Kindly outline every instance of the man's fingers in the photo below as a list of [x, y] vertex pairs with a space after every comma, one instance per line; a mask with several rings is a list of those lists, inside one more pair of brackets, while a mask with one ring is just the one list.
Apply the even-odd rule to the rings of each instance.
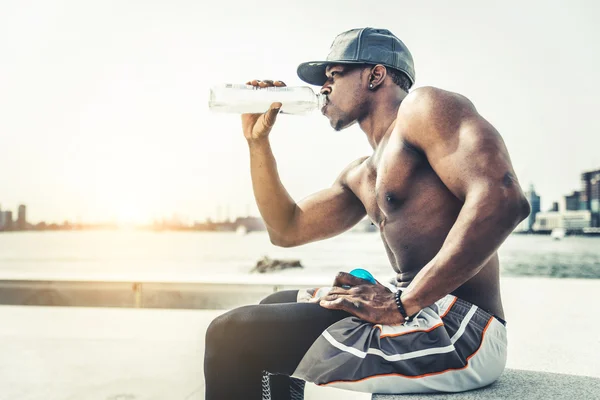
[[246, 82], [246, 85], [249, 85], [261, 87], [270, 87], [274, 86], [279, 87], [285, 87], [286, 85], [283, 81], [275, 80], [263, 80], [255, 79], [250, 81]]
[[346, 293], [334, 293], [333, 290], [328, 293], [325, 296], [321, 297], [322, 300], [327, 301], [334, 301], [346, 295]]
[[370, 282], [354, 276], [348, 273], [344, 272], [339, 272], [335, 278], [333, 286], [341, 287], [345, 285], [350, 286], [350, 287], [365, 284]]
[[257, 79], [246, 82], [246, 85], [250, 85], [256, 87], [262, 88], [271, 87], [286, 87], [286, 85], [284, 82], [277, 80], [260, 80]]
[[343, 297], [338, 297], [334, 295], [332, 296], [327, 296], [321, 299], [320, 304], [322, 306], [326, 308], [333, 309], [344, 309], [345, 305], [347, 304], [347, 300]]
[[322, 299], [319, 304], [323, 307], [329, 309], [339, 310], [343, 310], [352, 313], [354, 313], [361, 308], [361, 303], [358, 301], [352, 301], [345, 297], [339, 297], [334, 300], [330, 301]]
[[347, 289], [340, 287], [335, 287], [335, 286], [331, 288], [327, 295], [346, 295], [350, 294], [349, 291], [349, 289]]
[[268, 87], [273, 87], [274, 85], [274, 81], [272, 80], [261, 80], [263, 81], [259, 81], [259, 87], [263, 88]]
[[330, 301], [323, 299], [320, 300], [319, 305], [325, 308], [335, 310], [339, 310], [343, 309], [342, 298], [341, 298], [331, 301]]

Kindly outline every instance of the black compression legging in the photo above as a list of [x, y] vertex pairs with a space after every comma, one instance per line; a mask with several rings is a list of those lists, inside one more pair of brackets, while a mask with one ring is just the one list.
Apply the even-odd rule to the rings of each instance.
[[241, 307], [228, 312], [215, 319], [208, 328], [206, 338], [204, 368], [206, 388], [206, 400], [226, 400], [237, 399], [260, 400], [265, 399], [282, 400], [303, 398], [303, 382], [297, 379], [289, 378], [310, 346], [328, 326], [351, 315], [345, 312], [325, 309], [317, 304], [296, 303], [297, 290], [274, 293], [266, 298], [258, 305]]

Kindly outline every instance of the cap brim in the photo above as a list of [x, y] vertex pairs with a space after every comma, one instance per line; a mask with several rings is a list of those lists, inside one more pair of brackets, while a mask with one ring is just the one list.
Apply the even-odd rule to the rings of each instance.
[[337, 64], [361, 64], [365, 62], [341, 61], [312, 61], [303, 63], [298, 66], [297, 73], [300, 79], [305, 82], [309, 84], [319, 86], [323, 86], [327, 80], [326, 73], [326, 69], [328, 65]]

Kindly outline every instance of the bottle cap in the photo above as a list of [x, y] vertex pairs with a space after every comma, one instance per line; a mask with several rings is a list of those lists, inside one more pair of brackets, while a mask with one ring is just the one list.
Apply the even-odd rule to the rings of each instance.
[[358, 268], [351, 271], [350, 270], [350, 274], [358, 278], [360, 278], [368, 281], [373, 284], [376, 284], [376, 281], [372, 274], [366, 270], [364, 269]]

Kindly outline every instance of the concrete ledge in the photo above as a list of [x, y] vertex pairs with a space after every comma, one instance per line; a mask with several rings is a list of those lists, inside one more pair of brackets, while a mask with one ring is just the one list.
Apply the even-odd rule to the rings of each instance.
[[67, 307], [115, 307], [138, 308], [191, 309], [227, 309], [246, 304], [255, 304], [268, 295], [279, 290], [317, 286], [288, 283], [262, 282], [258, 281], [244, 284], [237, 282], [195, 282], [119, 281], [38, 280], [0, 280], [0, 305], [58, 306]]
[[459, 399], [466, 400], [489, 399], [501, 399], [505, 400], [520, 399], [536, 400], [559, 399], [600, 399], [600, 378], [543, 372], [507, 369], [497, 381], [488, 387], [473, 391], [449, 394], [410, 394], [402, 395], [374, 394], [371, 400], [442, 400]]

